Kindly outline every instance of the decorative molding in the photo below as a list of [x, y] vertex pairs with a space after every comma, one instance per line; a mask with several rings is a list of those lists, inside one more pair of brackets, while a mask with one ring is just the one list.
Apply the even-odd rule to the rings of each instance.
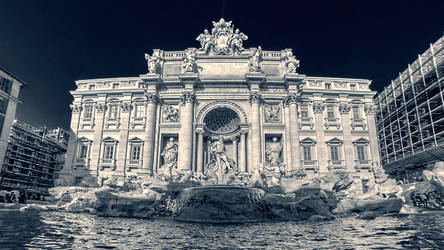
[[285, 97], [284, 98], [284, 105], [297, 104], [299, 100], [298, 96], [296, 96], [298, 95], [294, 93], [290, 93]]
[[244, 111], [242, 107], [235, 103], [231, 101], [221, 100], [217, 101], [215, 101], [207, 104], [199, 110], [197, 115], [196, 118], [196, 122], [199, 124], [203, 124], [205, 116], [212, 110], [216, 108], [223, 107], [229, 108], [236, 112], [241, 120], [241, 123], [247, 123], [248, 121], [246, 112]]
[[267, 104], [266, 106], [265, 104], [264, 113], [265, 121], [268, 122], [280, 122], [281, 120], [281, 109], [280, 105], [275, 105]]
[[178, 122], [179, 120], [179, 109], [170, 105], [166, 104], [167, 105], [162, 106], [162, 122]]

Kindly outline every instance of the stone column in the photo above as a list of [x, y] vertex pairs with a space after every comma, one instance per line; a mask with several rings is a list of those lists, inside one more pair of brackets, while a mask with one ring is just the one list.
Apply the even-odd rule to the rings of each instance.
[[181, 170], [192, 170], [192, 163], [193, 141], [193, 130], [194, 104], [195, 96], [193, 92], [184, 92], [182, 98], [183, 108], [181, 114], [181, 128], [179, 134], [179, 145], [178, 168]]
[[289, 171], [291, 170], [292, 157], [291, 146], [292, 148], [290, 133], [290, 115], [288, 101], [287, 103], [286, 98], [284, 98], [283, 102], [284, 106], [283, 110], [285, 119], [285, 141], [284, 139], [285, 146], [285, 150], [286, 170]]
[[126, 165], [127, 148], [128, 140], [129, 125], [130, 113], [132, 108], [131, 99], [131, 94], [129, 94], [124, 96], [124, 98], [129, 100], [124, 100], [121, 105], [120, 126], [119, 144], [117, 154], [117, 171], [121, 172], [125, 174], [127, 170], [125, 169]]
[[346, 103], [340, 103], [339, 106], [339, 110], [341, 114], [341, 119], [342, 127], [344, 138], [344, 149], [345, 155], [344, 160], [345, 158], [346, 167], [348, 172], [355, 172], [355, 170], [354, 165], [355, 167], [354, 160], [355, 152], [353, 146], [351, 132], [350, 120], [349, 115], [350, 109], [350, 105]]
[[93, 117], [94, 123], [93, 127], [94, 131], [94, 137], [93, 142], [91, 146], [90, 165], [91, 163], [90, 170], [96, 171], [98, 177], [99, 174], [100, 154], [102, 143], [103, 129], [104, 117], [106, 109], [105, 103], [106, 99], [106, 94], [100, 94], [97, 98], [97, 102], [93, 112]]
[[235, 162], [235, 169], [238, 169], [239, 166], [238, 161], [238, 149], [237, 140], [237, 136], [235, 136], [232, 138], [233, 154], [233, 158]]
[[82, 110], [82, 107], [78, 96], [74, 96], [75, 99], [73, 104], [70, 107], [72, 111], [72, 116], [71, 120], [69, 137], [69, 141], [66, 154], [65, 167], [61, 170], [60, 177], [61, 179], [66, 178], [66, 180], [70, 185], [74, 183], [71, 183], [73, 177], [72, 174], [73, 165], [76, 157], [77, 138], [78, 140], [77, 132], [80, 121], [80, 114]]
[[154, 133], [157, 121], [156, 113], [156, 109], [159, 98], [157, 94], [157, 87], [160, 80], [160, 75], [158, 74], [151, 73], [144, 75], [140, 75], [140, 78], [144, 81], [145, 93], [146, 103], [147, 101], [146, 111], [145, 134], [143, 150], [143, 159], [142, 157], [143, 164], [142, 169], [139, 173], [146, 174], [153, 174], [154, 142]]
[[199, 130], [197, 131], [198, 137], [197, 144], [197, 172], [204, 172], [203, 163], [203, 130]]
[[290, 129], [291, 151], [292, 158], [291, 165], [291, 170], [295, 170], [299, 168], [300, 168], [300, 160], [299, 147], [300, 149], [299, 140], [299, 131], [298, 127], [297, 108], [297, 98], [296, 94], [290, 94], [287, 96], [287, 100], [289, 107], [289, 117]]
[[252, 158], [253, 168], [257, 168], [258, 164], [262, 162], [262, 147], [261, 140], [260, 119], [260, 115], [259, 104], [261, 100], [261, 98], [260, 94], [256, 93], [252, 93], [250, 96], [251, 110], [251, 125], [252, 147], [251, 151], [252, 155]]
[[241, 173], [242, 172], [247, 172], [246, 151], [246, 133], [245, 131], [241, 131], [240, 134], [240, 154], [238, 167]]
[[301, 75], [296, 73], [287, 73], [284, 77], [284, 81], [286, 85], [288, 94], [286, 98], [286, 102], [288, 103], [289, 109], [288, 107], [289, 115], [290, 130], [291, 150], [291, 170], [294, 170], [300, 168], [300, 156], [299, 134], [298, 121], [297, 104], [300, 90], [299, 86], [305, 78], [305, 75]]
[[147, 104], [146, 109], [146, 117], [145, 134], [145, 138], [143, 152], [143, 172], [147, 172], [149, 175], [153, 174], [154, 142], [154, 133], [156, 122], [156, 109], [157, 103], [159, 98], [157, 94], [153, 93], [146, 93], [146, 100]]
[[315, 118], [314, 123], [315, 121], [315, 127], [317, 142], [317, 154], [318, 158], [319, 170], [320, 173], [324, 173], [328, 172], [328, 168], [327, 163], [329, 157], [328, 156], [328, 151], [326, 143], [325, 145], [325, 142], [324, 129], [325, 131], [323, 114], [325, 107], [325, 105], [320, 101], [314, 101], [313, 104], [313, 111]]
[[374, 108], [373, 104], [365, 104], [364, 106], [364, 110], [366, 114], [368, 127], [370, 145], [370, 147], [372, 166], [378, 166], [380, 163], [380, 158], [379, 154], [377, 136], [375, 119], [374, 114]]
[[260, 110], [259, 106], [261, 101], [260, 89], [261, 85], [265, 82], [266, 78], [265, 74], [262, 72], [248, 72], [245, 76], [247, 82], [249, 86], [250, 92], [251, 114], [251, 132], [248, 137], [251, 137], [251, 146], [249, 146], [248, 152], [251, 157], [251, 167], [250, 171], [258, 167], [258, 164], [262, 162], [262, 154], [261, 129], [261, 121]]

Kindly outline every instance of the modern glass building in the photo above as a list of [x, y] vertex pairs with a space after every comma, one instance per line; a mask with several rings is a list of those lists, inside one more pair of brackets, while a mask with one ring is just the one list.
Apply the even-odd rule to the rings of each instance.
[[437, 161], [444, 161], [444, 36], [433, 44], [411, 64], [379, 94], [375, 97], [376, 111], [376, 118], [381, 164], [390, 175], [404, 182], [410, 182], [420, 178], [421, 170]]

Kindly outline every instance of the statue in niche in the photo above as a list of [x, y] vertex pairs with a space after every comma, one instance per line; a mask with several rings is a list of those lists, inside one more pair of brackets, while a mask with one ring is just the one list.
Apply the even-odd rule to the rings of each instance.
[[223, 141], [223, 137], [221, 135], [217, 140], [211, 144], [209, 149], [212, 159], [207, 166], [207, 175], [211, 177], [215, 177], [216, 181], [216, 184], [226, 184], [229, 176], [234, 172], [233, 170], [234, 162], [227, 157], [226, 153], [226, 149]]
[[147, 61], [148, 68], [148, 72], [151, 73], [158, 74], [160, 70], [160, 67], [161, 57], [159, 53], [160, 52], [154, 52], [152, 56], [148, 55], [150, 54], [145, 54], [145, 58]]
[[277, 137], [273, 137], [272, 142], [267, 145], [266, 150], [266, 164], [263, 165], [263, 175], [265, 176], [265, 180], [268, 186], [277, 185], [281, 184], [280, 183], [283, 172], [282, 171], [281, 153], [283, 148]]
[[287, 69], [286, 72], [289, 73], [296, 73], [298, 66], [299, 68], [300, 61], [295, 58], [294, 56], [289, 56], [291, 57], [287, 57], [285, 64]]
[[173, 106], [167, 105], [163, 107], [163, 112], [162, 116], [163, 122], [177, 122], [179, 119], [179, 110]]
[[196, 69], [196, 53], [195, 49], [191, 49], [187, 50], [185, 58], [184, 58], [182, 67], [184, 70], [184, 72], [190, 72], [194, 73]]
[[232, 47], [233, 53], [239, 55], [244, 50], [243, 45], [243, 41], [248, 39], [248, 36], [247, 36], [243, 33], [238, 30], [240, 29], [236, 29], [236, 30], [232, 37], [229, 41], [229, 46]]
[[280, 121], [280, 109], [279, 105], [269, 105], [265, 106], [265, 121]]
[[165, 146], [161, 154], [164, 160], [164, 164], [160, 167], [162, 175], [167, 179], [165, 180], [172, 180], [174, 174], [175, 176], [178, 171], [177, 170], [177, 161], [178, 145], [173, 137], [170, 137], [168, 142]]
[[209, 33], [207, 29], [205, 29], [203, 34], [201, 34], [195, 39], [198, 41], [200, 41], [201, 47], [199, 50], [203, 51], [206, 53], [208, 53], [208, 49], [209, 51], [211, 44], [212, 46], [212, 35], [210, 34]]
[[250, 73], [251, 72], [263, 72], [261, 68], [262, 54], [262, 50], [260, 45], [257, 49], [253, 50], [253, 52], [248, 65]]

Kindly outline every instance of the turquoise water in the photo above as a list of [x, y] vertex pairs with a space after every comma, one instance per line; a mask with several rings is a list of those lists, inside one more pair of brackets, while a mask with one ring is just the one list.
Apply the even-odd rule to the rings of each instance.
[[223, 225], [188, 223], [183, 223], [167, 220], [146, 220], [123, 218], [105, 218], [87, 214], [78, 214], [59, 212], [41, 212], [39, 216], [25, 216], [19, 212], [2, 210], [0, 214], [0, 249], [40, 249], [44, 248], [57, 249], [105, 249], [163, 249], [201, 249], [206, 248], [219, 249], [246, 248], [250, 249], [303, 248], [404, 248], [444, 248], [444, 214], [397, 216], [388, 216], [380, 217], [370, 220], [357, 219], [353, 217], [341, 218], [332, 221], [316, 222], [310, 221], [292, 222], [232, 224]]

